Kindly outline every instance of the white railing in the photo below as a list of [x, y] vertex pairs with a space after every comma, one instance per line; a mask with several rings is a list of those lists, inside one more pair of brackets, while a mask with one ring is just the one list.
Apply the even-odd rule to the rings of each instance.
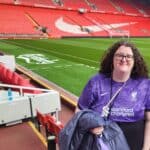
[[[4, 84], [0, 84], [0, 87], [2, 87], [2, 89], [0, 92], [0, 125], [3, 124], [11, 124], [12, 122], [16, 122], [19, 120], [23, 120], [23, 119], [36, 117], [37, 111], [38, 109], [42, 114], [54, 113], [57, 120], [58, 120], [58, 112], [61, 110], [60, 97], [59, 93], [57, 91], [39, 88], [27, 87], [14, 85]], [[24, 93], [23, 89], [24, 90], [38, 90], [42, 92], [37, 94], [28, 93]], [[10, 95], [8, 95], [8, 91], [9, 93], [10, 91], [6, 90], [9, 89], [11, 88], [11, 99], [10, 100]], [[17, 89], [20, 91], [18, 92], [12, 89]]]
[[24, 95], [23, 90], [32, 90], [30, 91], [35, 90], [43, 92], [49, 92], [53, 90], [44, 89], [42, 88], [28, 87], [23, 86], [8, 84], [0, 84], [0, 87], [9, 88], [11, 88], [18, 89], [20, 93], [20, 96], [23, 96]]

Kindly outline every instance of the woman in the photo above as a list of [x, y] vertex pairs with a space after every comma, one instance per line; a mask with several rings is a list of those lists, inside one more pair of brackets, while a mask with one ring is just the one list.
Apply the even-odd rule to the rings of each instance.
[[[85, 87], [78, 101], [77, 110], [81, 110], [87, 108], [99, 112], [102, 116], [114, 121], [119, 125], [123, 132], [127, 140], [129, 146], [131, 150], [150, 150], [150, 94], [148, 74], [148, 70], [144, 61], [137, 48], [133, 44], [126, 41], [117, 42], [109, 48], [106, 54], [103, 58], [101, 64], [100, 70], [98, 74], [91, 78]], [[105, 130], [104, 127], [99, 127], [91, 130], [92, 133], [97, 134], [101, 134]]]

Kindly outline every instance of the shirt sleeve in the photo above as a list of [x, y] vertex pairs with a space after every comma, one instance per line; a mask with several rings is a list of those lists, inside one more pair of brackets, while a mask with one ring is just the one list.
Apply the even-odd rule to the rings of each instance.
[[150, 111], [150, 79], [149, 81], [149, 85], [146, 98], [146, 102], [145, 109], [146, 111]]
[[95, 99], [95, 97], [96, 93], [95, 95], [96, 89], [96, 84], [94, 80], [90, 79], [84, 88], [80, 97], [79, 96], [78, 105], [79, 109], [83, 109], [88, 108], [89, 110], [91, 106]]

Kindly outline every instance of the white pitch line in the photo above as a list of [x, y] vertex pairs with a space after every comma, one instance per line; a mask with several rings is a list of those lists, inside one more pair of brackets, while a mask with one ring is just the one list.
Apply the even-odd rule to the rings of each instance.
[[[92, 66], [81, 64], [75, 64], [71, 65], [55, 65], [57, 66], [53, 65], [53, 68], [67, 68], [79, 66], [83, 66], [91, 69], [98, 70], [98, 68]], [[50, 68], [48, 67], [43, 67], [45, 68], [41, 68], [41, 70], [48, 70]], [[38, 70], [38, 68], [33, 68], [35, 69], [29, 69], [32, 70]]]

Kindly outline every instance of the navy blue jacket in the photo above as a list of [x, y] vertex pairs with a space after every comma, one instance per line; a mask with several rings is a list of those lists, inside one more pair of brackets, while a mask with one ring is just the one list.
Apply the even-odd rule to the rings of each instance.
[[104, 130], [102, 134], [101, 140], [106, 144], [109, 150], [129, 150], [129, 148], [125, 138], [122, 131], [116, 123], [111, 121], [106, 120], [101, 117], [100, 118], [100, 114], [94, 111], [85, 109], [87, 110], [82, 110], [75, 114], [73, 117], [62, 130], [59, 135], [59, 149], [62, 150], [103, 150], [99, 142], [99, 137], [88, 131], [91, 129], [100, 126], [104, 126]]

